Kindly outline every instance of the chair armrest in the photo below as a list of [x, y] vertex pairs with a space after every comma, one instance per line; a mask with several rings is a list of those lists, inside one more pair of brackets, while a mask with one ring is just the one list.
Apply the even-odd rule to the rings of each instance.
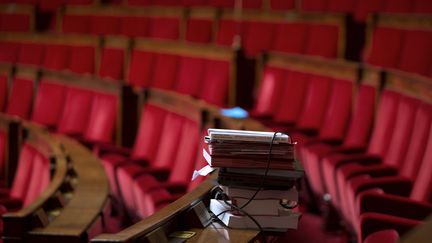
[[418, 220], [423, 220], [432, 213], [432, 205], [429, 203], [417, 201], [408, 198], [395, 195], [380, 193], [368, 192], [364, 192], [359, 194], [358, 203], [359, 203], [360, 213], [372, 212], [396, 216], [409, 219]]

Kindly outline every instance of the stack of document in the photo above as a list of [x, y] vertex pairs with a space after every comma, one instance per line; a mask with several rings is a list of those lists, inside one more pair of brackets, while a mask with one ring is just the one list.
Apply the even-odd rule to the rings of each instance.
[[257, 229], [258, 225], [250, 217], [254, 218], [264, 230], [273, 231], [284, 231], [297, 228], [298, 221], [301, 214], [296, 209], [298, 199], [297, 184], [304, 175], [304, 171], [296, 160], [294, 154], [295, 144], [288, 135], [279, 133], [218, 129], [209, 129], [205, 141], [207, 145], [203, 150], [203, 155], [210, 166], [219, 168], [218, 181], [220, 187], [228, 198], [222, 199], [211, 199], [210, 208], [219, 219], [229, 227], [238, 228], [250, 228]]

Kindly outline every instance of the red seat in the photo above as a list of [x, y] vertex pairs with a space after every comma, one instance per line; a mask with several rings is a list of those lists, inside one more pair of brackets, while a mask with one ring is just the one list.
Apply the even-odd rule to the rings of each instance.
[[222, 106], [226, 104], [228, 93], [229, 84], [231, 72], [230, 67], [230, 63], [226, 61], [216, 60], [206, 60], [206, 62], [204, 74], [204, 78], [201, 86], [200, 97], [209, 103], [215, 105]]
[[246, 28], [244, 35], [243, 42], [243, 46], [246, 57], [254, 57], [263, 52], [270, 50], [275, 33], [276, 25], [275, 23], [267, 22], [250, 21], [246, 22], [242, 25]]
[[17, 62], [23, 64], [28, 64], [32, 65], [39, 66], [41, 65], [44, 57], [45, 47], [43, 44], [29, 43], [22, 43], [18, 54], [18, 58]]
[[81, 74], [93, 74], [95, 69], [96, 53], [95, 47], [89, 46], [72, 46], [70, 52], [70, 59], [68, 67], [68, 69], [74, 72]]
[[357, 21], [364, 22], [366, 21], [369, 14], [381, 11], [383, 9], [384, 5], [384, 1], [382, 0], [365, 0], [361, 1], [357, 1], [355, 4], [353, 13], [354, 17]]
[[68, 67], [71, 54], [71, 50], [70, 47], [63, 45], [52, 44], [47, 46], [46, 49], [43, 63], [42, 64], [44, 68], [58, 70], [62, 70], [67, 68]]
[[198, 97], [200, 91], [201, 85], [202, 80], [204, 75], [204, 70], [205, 60], [201, 58], [181, 56], [179, 62], [178, 73], [177, 77], [176, 86], [175, 90], [178, 92], [196, 97]]
[[415, 2], [414, 0], [414, 4], [413, 8], [414, 12], [421, 13], [432, 13], [432, 2], [427, 0], [416, 0]]
[[309, 25], [309, 31], [307, 36], [305, 54], [309, 55], [320, 56], [328, 58], [334, 58], [338, 57], [339, 45], [339, 30], [338, 26], [334, 25], [327, 25], [322, 24], [322, 25]]
[[6, 75], [0, 74], [0, 112], [3, 112], [5, 109], [6, 104], [8, 96], [8, 76]]
[[70, 14], [68, 15], [64, 15], [62, 19], [62, 32], [65, 33], [70, 33], [89, 34], [90, 32], [90, 26], [91, 17], [86, 15], [74, 15]]
[[133, 50], [131, 56], [129, 64], [128, 71], [127, 81], [130, 85], [140, 87], [147, 87], [150, 85], [153, 74], [153, 67], [155, 58], [155, 54], [151, 53], [145, 51]]
[[400, 51], [400, 60], [398, 64], [398, 68], [405, 71], [410, 72], [418, 73], [426, 76], [429, 74], [432, 63], [432, 31], [413, 30], [405, 31], [402, 48]]
[[275, 38], [272, 49], [276, 51], [291, 53], [304, 53], [306, 47], [306, 43], [308, 30], [308, 25], [304, 23], [283, 23], [278, 26], [276, 31]]
[[40, 153], [36, 152], [33, 159], [31, 170], [30, 179], [29, 177], [30, 182], [28, 186], [27, 192], [25, 197], [23, 201], [23, 207], [30, 205], [34, 201], [35, 201], [40, 194], [48, 187], [50, 180], [50, 162], [48, 158]]
[[355, 5], [357, 2], [357, 0], [330, 0], [327, 2], [327, 6], [326, 11], [331, 12], [346, 13], [351, 13], [354, 11]]
[[118, 99], [115, 95], [111, 94], [107, 94], [99, 92], [94, 94], [93, 98], [92, 105], [90, 112], [89, 121], [85, 131], [83, 135], [83, 139], [87, 142], [96, 143], [112, 143], [113, 141], [116, 122], [117, 116], [118, 103]]
[[65, 102], [61, 117], [60, 118], [58, 128], [58, 132], [71, 135], [80, 136], [83, 134], [88, 124], [92, 103], [93, 93], [90, 91], [78, 88], [72, 87], [68, 87], [66, 93]]
[[383, 1], [384, 3], [382, 11], [384, 12], [397, 13], [408, 13], [413, 12], [413, 1], [403, 0], [394, 0], [390, 1]]
[[169, 39], [174, 40], [179, 39], [180, 31], [180, 20], [176, 18], [170, 17], [155, 17], [150, 19], [149, 30], [149, 37], [159, 39]]
[[127, 0], [128, 5], [132, 5], [145, 6], [150, 6], [152, 4], [152, 0]]
[[124, 49], [120, 49], [108, 47], [101, 49], [101, 54], [99, 70], [98, 71], [98, 76], [105, 78], [110, 78], [114, 80], [118, 80], [118, 81], [123, 79], [124, 67], [125, 55], [125, 51]]
[[28, 119], [30, 115], [33, 96], [34, 81], [32, 80], [22, 78], [14, 78], [9, 96], [8, 103], [6, 109], [6, 113], [10, 115], [15, 115], [20, 117], [24, 119]]
[[233, 43], [234, 36], [238, 34], [240, 35], [242, 34], [237, 32], [239, 31], [241, 24], [240, 23], [235, 21], [231, 19], [221, 19], [218, 24], [218, 27], [216, 35], [216, 44], [222, 45], [225, 46], [231, 46]]
[[64, 106], [64, 102], [66, 94], [66, 90], [65, 86], [57, 82], [53, 81], [45, 80], [40, 81], [35, 100], [31, 120], [34, 122], [53, 128], [57, 127]]
[[31, 29], [31, 16], [27, 14], [13, 12], [7, 13], [4, 12], [0, 13], [0, 31], [3, 32], [29, 32]]
[[179, 57], [175, 55], [162, 53], [155, 54], [155, 60], [153, 68], [153, 77], [150, 86], [154, 88], [164, 89], [169, 90], [173, 90], [175, 86], [175, 80], [176, 80]]
[[201, 19], [195, 18], [197, 19], [188, 19], [187, 22], [186, 32], [185, 36], [185, 40], [192, 42], [203, 43], [208, 43], [212, 41], [212, 33], [213, 23], [211, 19]]
[[370, 43], [370, 47], [365, 54], [366, 54], [364, 61], [370, 64], [383, 67], [394, 68], [398, 65], [399, 61], [399, 56], [402, 45], [403, 31], [396, 29], [391, 28], [377, 27], [373, 32], [372, 39]]
[[327, 9], [327, 4], [326, 0], [302, 0], [301, 2], [300, 9], [303, 11], [310, 11], [325, 12]]
[[270, 8], [273, 10], [290, 10], [295, 8], [295, 1], [293, 0], [270, 0]]
[[90, 27], [89, 32], [90, 34], [103, 35], [118, 35], [120, 32], [120, 24], [121, 20], [120, 17], [116, 16], [107, 16], [102, 15], [98, 16], [91, 16], [90, 19]]
[[150, 21], [148, 17], [136, 16], [123, 16], [120, 25], [120, 29], [119, 33], [128, 37], [134, 38], [135, 37], [144, 37], [148, 36], [149, 28], [149, 23]]
[[0, 62], [10, 63], [14, 63], [17, 62], [18, 58], [19, 51], [20, 47], [20, 44], [15, 42], [1, 41], [0, 44]]
[[[140, 218], [143, 218], [152, 214], [159, 208], [162, 203], [166, 204], [178, 198], [178, 195], [186, 192], [193, 170], [197, 155], [197, 150], [200, 132], [198, 124], [189, 120], [185, 120], [180, 136], [179, 147], [177, 150], [170, 174], [166, 182], [161, 182], [155, 177], [149, 174], [145, 174], [141, 175], [134, 180], [132, 187], [133, 195], [137, 212]], [[161, 192], [160, 189], [165, 190], [170, 193]], [[156, 190], [159, 197], [154, 196]], [[176, 197], [172, 195], [176, 193]]]

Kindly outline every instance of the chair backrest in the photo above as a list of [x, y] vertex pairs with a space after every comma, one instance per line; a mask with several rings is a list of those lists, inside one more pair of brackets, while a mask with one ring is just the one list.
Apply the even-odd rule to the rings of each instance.
[[117, 116], [118, 104], [118, 97], [113, 94], [104, 93], [100, 92], [95, 92], [93, 98], [91, 110], [88, 124], [84, 133], [84, 139], [94, 142], [108, 143], [113, 141], [114, 134]]
[[115, 35], [119, 34], [120, 30], [120, 22], [121, 20], [119, 16], [101, 15], [90, 16], [90, 34], [103, 35]]
[[184, 121], [184, 118], [174, 113], [168, 113], [164, 121], [163, 128], [156, 154], [154, 160], [150, 162], [152, 167], [171, 169], [174, 163], [177, 154], [178, 148], [178, 138], [180, 137]]
[[152, 104], [148, 104], [144, 106], [142, 114], [140, 120], [139, 128], [136, 136], [134, 145], [133, 150], [131, 156], [134, 159], [142, 159], [150, 161], [153, 161], [158, 147], [162, 131], [165, 118], [167, 112], [161, 108]]
[[66, 69], [69, 65], [69, 63], [71, 55], [71, 50], [68, 46], [59, 44], [54, 44], [46, 46], [46, 49], [43, 63], [42, 64], [44, 68], [57, 70], [61, 70]]
[[7, 137], [6, 131], [0, 130], [0, 178], [3, 179], [5, 174], [4, 172], [5, 166], [6, 153]]
[[123, 16], [122, 20], [120, 24], [120, 34], [131, 38], [140, 37], [146, 37], [148, 36], [150, 19], [146, 16]]
[[377, 27], [373, 32], [372, 39], [369, 44], [369, 46], [365, 54], [364, 61], [368, 63], [373, 65], [391, 68], [396, 67], [399, 61], [400, 51], [402, 46], [403, 36], [403, 31], [399, 29], [383, 27]]
[[175, 55], [162, 53], [156, 53], [155, 56], [154, 69], [152, 81], [150, 86], [156, 88], [171, 90], [174, 89], [177, 72], [179, 57]]
[[181, 93], [190, 95], [196, 97], [199, 95], [201, 83], [204, 75], [205, 60], [201, 58], [195, 57], [190, 57], [185, 56], [181, 57], [180, 56], [176, 86], [175, 90]]
[[177, 138], [178, 144], [177, 154], [168, 180], [171, 182], [175, 182], [186, 183], [190, 182], [196, 159], [197, 153], [198, 144], [200, 137], [200, 133], [199, 124], [185, 118], [182, 131], [178, 140]]
[[8, 105], [7, 103], [6, 113], [10, 115], [15, 115], [20, 117], [24, 119], [28, 119], [30, 115], [33, 96], [34, 81], [26, 78], [15, 77], [13, 80], [11, 90], [9, 94]]
[[62, 84], [58, 82], [54, 81], [45, 80], [41, 80], [38, 87], [33, 109], [31, 120], [34, 122], [51, 127], [56, 127], [62, 114], [62, 112], [64, 105], [66, 93], [66, 87]]
[[33, 168], [33, 162], [36, 151], [34, 147], [26, 143], [24, 143], [21, 149], [18, 163], [17, 168], [12, 185], [10, 192], [10, 196], [14, 198], [24, 200], [26, 196], [30, 184], [30, 180]]
[[304, 53], [306, 48], [306, 44], [308, 29], [308, 25], [304, 23], [295, 22], [291, 23], [282, 23], [278, 25], [275, 35], [275, 38], [272, 49], [276, 51], [291, 53]]
[[194, 18], [192, 19], [188, 19], [186, 24], [186, 28], [185, 39], [187, 41], [199, 43], [210, 43], [212, 39], [212, 35], [213, 21], [212, 19], [198, 18]]
[[20, 48], [20, 44], [12, 41], [1, 41], [0, 44], [0, 61], [8, 63], [14, 63], [17, 61], [18, 57], [19, 50]]
[[353, 111], [347, 133], [344, 140], [344, 145], [348, 147], [361, 148], [366, 148], [368, 143], [373, 123], [375, 111], [375, 107], [377, 96], [377, 90], [375, 86], [363, 84], [360, 84], [357, 91], [356, 98], [354, 102], [354, 106]]
[[150, 19], [149, 30], [149, 37], [159, 39], [167, 39], [174, 40], [179, 39], [180, 35], [180, 20], [179, 18], [171, 17], [153, 17]]
[[254, 57], [263, 52], [270, 50], [274, 37], [276, 27], [276, 23], [268, 22], [248, 21], [244, 23], [245, 29], [246, 27], [243, 40], [243, 45], [244, 51], [246, 56], [250, 57]]
[[230, 77], [232, 71], [230, 65], [229, 61], [219, 60], [214, 60], [208, 59], [205, 66], [204, 77], [202, 84], [199, 98], [200, 98], [211, 104], [222, 106], [226, 104], [226, 99], [227, 100]]
[[124, 63], [125, 55], [125, 51], [121, 49], [111, 48], [102, 48], [101, 53], [100, 66], [98, 72], [98, 76], [105, 78], [110, 78], [116, 80], [121, 80], [123, 77]]
[[153, 74], [153, 67], [155, 58], [155, 54], [145, 51], [133, 50], [131, 54], [131, 58], [129, 64], [128, 71], [127, 82], [133, 86], [144, 87], [149, 87]]
[[73, 87], [68, 87], [66, 92], [65, 103], [58, 127], [58, 132], [73, 135], [82, 135], [86, 129], [89, 119], [92, 105], [93, 93], [90, 91], [79, 88]]
[[8, 76], [4, 74], [0, 74], [0, 112], [3, 112], [5, 108], [6, 103], [8, 95]]
[[309, 55], [320, 56], [328, 58], [334, 58], [338, 57], [339, 39], [341, 38], [339, 35], [339, 27], [335, 25], [315, 24], [314, 25], [310, 25], [308, 29], [308, 33], [306, 41], [306, 45], [305, 54]]
[[25, 207], [32, 203], [48, 186], [50, 181], [50, 163], [49, 159], [39, 152], [37, 150], [34, 155], [31, 174], [29, 180], [30, 180], [27, 192], [23, 202], [23, 206]]
[[19, 50], [18, 55], [18, 63], [37, 66], [41, 65], [43, 60], [45, 51], [45, 47], [43, 44], [35, 43], [22, 43]]
[[399, 62], [397, 67], [402, 70], [410, 72], [418, 73], [424, 75], [429, 75], [430, 69], [432, 65], [432, 31], [416, 30], [407, 30], [405, 32], [402, 47], [400, 51], [400, 57]]
[[72, 71], [78, 73], [83, 74], [87, 73], [88, 74], [93, 74], [95, 70], [96, 54], [96, 47], [94, 46], [73, 46], [68, 48], [70, 48], [70, 58], [69, 63], [67, 68]]
[[390, 141], [394, 126], [394, 122], [396, 117], [400, 96], [398, 93], [388, 90], [384, 90], [381, 94], [374, 121], [373, 130], [369, 143], [368, 150], [369, 153], [384, 156], [388, 149], [389, 141]]

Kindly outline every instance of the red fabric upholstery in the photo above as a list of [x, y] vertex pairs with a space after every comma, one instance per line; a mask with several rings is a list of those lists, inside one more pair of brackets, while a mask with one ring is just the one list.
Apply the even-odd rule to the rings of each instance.
[[123, 79], [125, 52], [123, 49], [109, 48], [103, 48], [101, 51], [100, 65], [99, 67], [98, 74], [100, 77], [109, 78], [116, 80], [120, 80]]
[[245, 53], [246, 57], [254, 57], [261, 53], [261, 52], [270, 50], [274, 36], [276, 26], [274, 23], [253, 21], [249, 21], [245, 23], [246, 31], [243, 40], [243, 46]]
[[179, 38], [180, 30], [179, 31], [180, 25], [180, 20], [176, 18], [164, 17], [153, 17], [155, 18], [151, 18], [149, 28], [149, 37], [153, 38], [162, 39], [169, 39], [174, 40]]
[[38, 152], [37, 151], [34, 155], [30, 176], [30, 181], [26, 195], [23, 201], [23, 206], [25, 207], [32, 203], [48, 186], [50, 181], [50, 161], [43, 155]]
[[123, 16], [123, 17], [120, 24], [120, 31], [119, 33], [128, 37], [144, 37], [148, 36], [149, 26], [149, 18], [147, 17], [135, 16]]
[[4, 174], [5, 165], [6, 145], [7, 141], [6, 132], [2, 130], [0, 130], [0, 179], [3, 180], [4, 178], [5, 172]]
[[236, 34], [241, 34], [236, 32], [238, 31], [238, 28], [237, 28], [240, 24], [231, 19], [223, 19], [219, 21], [219, 23], [218, 28], [216, 36], [216, 44], [227, 46], [231, 46], [233, 43], [233, 39]]
[[118, 103], [118, 99], [114, 94], [95, 93], [93, 99], [89, 120], [87, 127], [84, 134], [84, 139], [91, 142], [105, 143], [109, 143], [113, 141], [113, 138], [117, 116]]
[[201, 58], [189, 57], [184, 56], [180, 57], [179, 64], [179, 68], [177, 77], [176, 86], [175, 90], [181, 93], [187, 94], [196, 97], [198, 97], [201, 86], [202, 78], [203, 80], [205, 60]]
[[46, 47], [46, 49], [43, 63], [43, 67], [48, 69], [52, 69], [59, 70], [65, 69], [69, 66], [69, 62], [71, 54], [71, 50], [68, 46], [62, 45], [53, 44]]
[[294, 9], [295, 7], [295, 1], [293, 0], [270, 0], [270, 8], [274, 10], [287, 10]]
[[102, 35], [115, 35], [119, 34], [120, 30], [120, 21], [121, 21], [120, 17], [116, 16], [91, 16], [90, 19], [90, 30], [89, 30], [91, 34]]
[[432, 63], [432, 31], [410, 30], [412, 31], [405, 31], [405, 33], [402, 48], [400, 51], [400, 60], [398, 68], [405, 71], [410, 72], [418, 73], [426, 76], [429, 74]]
[[392, 229], [387, 229], [389, 230], [384, 230], [375, 232], [369, 235], [365, 238], [364, 243], [396, 243], [400, 241], [399, 235], [397, 231]]
[[329, 0], [327, 3], [327, 8], [326, 10], [330, 12], [351, 13], [354, 9], [355, 5], [357, 1], [355, 0]]
[[4, 13], [0, 13], [0, 31], [3, 32], [29, 32], [30, 30], [31, 16], [26, 14], [17, 13], [13, 13], [13, 12], [8, 13], [2, 12]]
[[304, 11], [326, 11], [327, 7], [326, 1], [324, 0], [302, 0], [301, 2], [300, 9]]
[[412, 12], [413, 2], [414, 1], [400, 0], [393, 0], [391, 1], [383, 1], [384, 3], [382, 11], [384, 12], [399, 13], [403, 13]]
[[40, 81], [35, 100], [31, 120], [34, 122], [51, 127], [56, 127], [59, 121], [63, 108], [65, 98], [66, 94], [66, 90], [65, 86], [57, 82], [53, 81], [45, 80]]
[[78, 88], [68, 87], [66, 94], [65, 103], [58, 127], [58, 132], [67, 134], [76, 135], [82, 135], [86, 129], [89, 119], [92, 103], [92, 98], [93, 94], [91, 91], [85, 90]]
[[275, 41], [272, 49], [278, 51], [290, 53], [304, 53], [306, 46], [307, 35], [308, 29], [308, 25], [301, 23], [284, 23], [278, 25], [275, 36]]
[[42, 64], [42, 61], [44, 56], [45, 46], [41, 44], [29, 43], [22, 43], [18, 55], [18, 63], [25, 64], [35, 65], [38, 66]]
[[96, 54], [94, 53], [96, 52], [95, 47], [89, 46], [73, 46], [72, 48], [71, 46], [70, 60], [68, 68], [69, 69], [74, 72], [82, 74], [86, 73], [91, 74], [93, 74], [95, 69]]
[[432, 13], [432, 2], [431, 2], [427, 0], [415, 0], [414, 3], [413, 8], [414, 12], [423, 13]]
[[86, 34], [90, 33], [90, 27], [91, 17], [90, 16], [82, 15], [64, 15], [62, 19], [62, 32], [67, 33], [75, 33]]
[[212, 38], [212, 30], [213, 24], [211, 19], [188, 19], [187, 22], [187, 26], [185, 39], [188, 41], [192, 42], [203, 43], [207, 43], [211, 42]]
[[17, 168], [12, 185], [10, 192], [10, 197], [13, 198], [23, 200], [25, 199], [30, 183], [31, 176], [33, 167], [33, 162], [36, 151], [33, 147], [25, 143], [22, 147], [20, 153], [19, 160]]
[[261, 81], [260, 87], [258, 91], [258, 95], [256, 100], [254, 109], [252, 113], [255, 116], [261, 117], [272, 116], [278, 106], [278, 101], [283, 98], [282, 88], [284, 84], [285, 75], [286, 71], [284, 69], [268, 66], [266, 66], [263, 71], [263, 75]]
[[400, 52], [402, 45], [403, 32], [398, 29], [379, 27], [374, 30], [368, 51], [364, 59], [368, 63], [374, 65], [385, 67], [396, 67], [400, 59], [399, 58]]
[[7, 103], [6, 113], [10, 115], [15, 115], [20, 117], [24, 119], [28, 119], [30, 115], [33, 96], [34, 81], [22, 78], [15, 78], [12, 83], [11, 90], [9, 94], [8, 105]]
[[358, 21], [364, 22], [368, 19], [367, 18], [370, 13], [376, 12], [382, 9], [384, 4], [383, 1], [371, 0], [364, 0], [362, 1], [357, 1], [354, 8], [354, 18]]
[[175, 86], [175, 82], [177, 74], [177, 72], [179, 57], [174, 55], [158, 53], [155, 58], [154, 67], [153, 77], [151, 87], [170, 90], [173, 90]]
[[153, 63], [155, 58], [154, 54], [144, 51], [133, 50], [131, 56], [129, 66], [127, 82], [133, 86], [144, 87], [148, 87], [151, 82], [151, 80], [153, 73]]
[[20, 44], [13, 42], [2, 41], [1, 43], [0, 41], [0, 62], [13, 63], [15, 63], [18, 59], [18, 55], [20, 47]]
[[306, 45], [305, 54], [325, 57], [328, 58], [335, 58], [338, 56], [339, 40], [339, 31], [338, 26], [332, 25], [309, 25], [309, 31]]
[[229, 82], [230, 78], [230, 63], [226, 61], [216, 60], [207, 60], [205, 66], [204, 77], [201, 88], [200, 97], [206, 101], [211, 104], [222, 106], [226, 104], [226, 100], [228, 95]]

